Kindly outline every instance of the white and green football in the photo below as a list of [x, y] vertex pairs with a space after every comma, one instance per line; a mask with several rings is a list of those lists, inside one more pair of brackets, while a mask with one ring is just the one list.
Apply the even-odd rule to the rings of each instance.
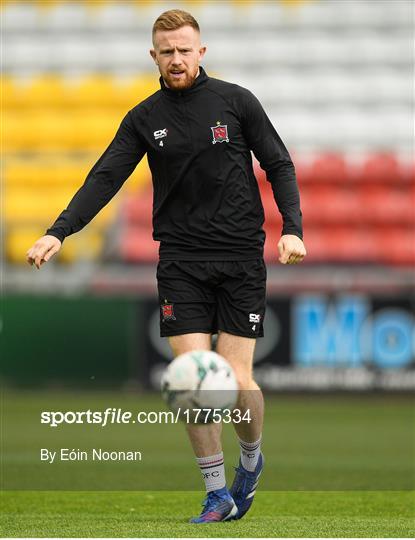
[[218, 421], [223, 412], [234, 408], [238, 397], [238, 386], [234, 371], [230, 365], [223, 357], [212, 351], [206, 350], [195, 350], [177, 356], [169, 365], [162, 376], [161, 385], [163, 397], [172, 411], [178, 414], [180, 419], [190, 422], [201, 423], [208, 423]]

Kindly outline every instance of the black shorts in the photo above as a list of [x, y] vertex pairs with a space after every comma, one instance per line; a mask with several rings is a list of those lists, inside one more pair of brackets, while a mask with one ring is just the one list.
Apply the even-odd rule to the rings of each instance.
[[265, 312], [266, 269], [263, 259], [240, 261], [174, 261], [160, 260], [157, 269], [157, 275], [160, 309], [160, 337], [174, 336], [189, 333], [216, 333], [221, 330], [235, 335], [254, 338], [263, 337], [263, 320]]

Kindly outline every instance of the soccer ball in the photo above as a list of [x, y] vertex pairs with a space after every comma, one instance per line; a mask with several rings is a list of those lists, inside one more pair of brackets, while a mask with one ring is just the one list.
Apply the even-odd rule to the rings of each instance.
[[223, 357], [212, 351], [206, 350], [195, 350], [178, 356], [167, 367], [162, 377], [161, 384], [162, 394], [169, 407], [182, 420], [194, 423], [207, 423], [219, 421], [224, 410], [232, 410], [236, 403], [238, 396], [238, 386], [233, 369]]

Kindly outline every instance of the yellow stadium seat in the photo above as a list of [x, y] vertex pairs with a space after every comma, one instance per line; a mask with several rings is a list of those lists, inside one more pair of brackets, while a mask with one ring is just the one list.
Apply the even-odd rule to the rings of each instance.
[[[42, 190], [34, 189], [9, 188], [4, 195], [3, 212], [3, 217], [6, 223], [15, 225], [20, 223], [33, 224], [48, 226], [54, 221], [61, 211], [65, 209], [75, 193], [75, 190], [49, 189]], [[113, 220], [117, 210], [118, 202], [116, 198], [112, 203], [103, 208], [93, 221], [94, 225], [103, 227]]]
[[67, 101], [67, 90], [61, 76], [50, 74], [44, 74], [31, 80], [29, 84], [25, 85], [22, 93], [23, 101], [20, 105], [23, 108], [47, 108], [64, 107]]
[[126, 79], [118, 79], [108, 75], [91, 75], [77, 82], [65, 81], [61, 76], [46, 74], [23, 82], [8, 76], [3, 77], [3, 97], [2, 101], [3, 113], [3, 150], [7, 152], [39, 150], [61, 151], [70, 150], [97, 151], [106, 147], [112, 139], [122, 119], [129, 110], [158, 89], [157, 75], [144, 75]]
[[126, 183], [125, 187], [128, 193], [136, 191], [151, 182], [151, 173], [148, 165], [147, 156], [145, 156], [138, 165], [133, 173]]
[[61, 76], [48, 74], [44, 74], [28, 80], [21, 80], [14, 78], [9, 75], [3, 75], [2, 80], [3, 106], [5, 110], [15, 109], [19, 110], [28, 109], [48, 108], [65, 107], [68, 101], [67, 90], [63, 80]]
[[21, 111], [5, 112], [3, 116], [3, 150], [7, 152], [31, 150], [44, 150], [55, 151], [72, 150], [87, 151], [105, 149], [114, 137], [124, 114], [114, 113], [103, 110], [95, 110], [73, 112], [69, 111], [57, 112], [42, 111], [29, 112]]
[[75, 84], [69, 87], [70, 90], [68, 94], [69, 98], [69, 103], [71, 106], [84, 107], [117, 107], [118, 103], [117, 102], [119, 95], [115, 87], [113, 77], [109, 75], [95, 74], [83, 78]]
[[1, 82], [2, 98], [2, 110], [6, 110], [20, 106], [23, 100], [21, 96], [21, 88], [14, 78], [11, 76], [3, 73]]
[[59, 137], [59, 142], [62, 147], [69, 149], [79, 149], [85, 151], [99, 149], [105, 150], [114, 137], [123, 118], [123, 114], [109, 112], [104, 109], [100, 111], [95, 109], [82, 112], [76, 112], [64, 117], [65, 125], [60, 132], [56, 129], [56, 136]]
[[61, 109], [68, 111], [68, 109], [100, 108], [107, 112], [112, 109], [120, 112], [128, 110], [159, 89], [158, 75], [155, 71], [154, 74], [145, 74], [132, 78], [120, 79], [109, 74], [92, 74], [75, 80], [67, 79], [57, 74], [43, 74], [28, 80], [20, 80], [5, 74], [2, 79], [2, 90], [3, 94], [2, 105], [5, 110], [16, 109]]
[[50, 223], [58, 214], [62, 210], [66, 207], [70, 199], [69, 193], [64, 193], [52, 194], [49, 190], [27, 189], [8, 189], [4, 196], [4, 218], [6, 222], [15, 224], [22, 223], [36, 223], [46, 225]]
[[44, 234], [44, 229], [37, 227], [20, 227], [22, 226], [6, 230], [5, 239], [5, 251], [6, 257], [9, 262], [20, 264], [27, 264], [26, 259], [26, 252], [36, 241], [40, 237]]
[[158, 74], [154, 72], [154, 75], [146, 75], [140, 76], [128, 81], [125, 81], [122, 87], [125, 98], [124, 103], [129, 110], [155, 92], [160, 88], [158, 80]]
[[[22, 190], [31, 189], [48, 189], [63, 190], [74, 193], [81, 187], [90, 171], [100, 156], [99, 152], [87, 158], [77, 159], [40, 157], [35, 159], [27, 159], [8, 157], [4, 160], [3, 173], [4, 185], [8, 188], [14, 188]], [[130, 193], [147, 184], [152, 179], [148, 166], [147, 158], [145, 156], [123, 187]]]
[[[95, 260], [101, 255], [104, 243], [104, 235], [97, 229], [92, 228], [81, 232], [75, 236], [71, 236], [66, 239], [60, 252], [54, 257], [57, 262], [69, 263], [78, 262], [85, 260]], [[40, 227], [28, 226], [17, 226], [7, 230], [5, 236], [5, 252], [7, 260], [12, 263], [19, 264], [27, 264], [26, 257], [26, 252], [39, 238], [45, 234], [45, 229]]]
[[3, 150], [7, 152], [10, 151], [23, 151], [41, 148], [48, 144], [50, 147], [57, 146], [54, 137], [58, 131], [58, 126], [56, 116], [51, 118], [50, 115], [42, 114], [38, 112], [28, 112], [21, 110], [12, 112], [6, 111], [3, 116]]
[[89, 260], [95, 260], [101, 256], [104, 243], [104, 235], [94, 228], [90, 228], [76, 235], [66, 238], [64, 243], [57, 257], [57, 261], [64, 263], [74, 263]]
[[41, 189], [53, 186], [59, 188], [77, 189], [83, 182], [88, 172], [92, 165], [91, 161], [85, 162], [82, 160], [69, 160], [64, 158], [56, 159], [41, 158], [35, 159], [27, 159], [7, 157], [4, 161], [3, 172], [5, 185], [23, 188], [37, 187]]

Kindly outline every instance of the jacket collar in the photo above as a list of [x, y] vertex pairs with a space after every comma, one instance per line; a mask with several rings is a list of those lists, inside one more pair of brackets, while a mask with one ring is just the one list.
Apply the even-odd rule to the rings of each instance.
[[165, 83], [163, 78], [160, 76], [159, 80], [162, 91], [169, 95], [173, 97], [179, 97], [186, 96], [195, 92], [199, 90], [201, 86], [205, 84], [209, 78], [202, 66], [199, 66], [200, 73], [195, 80], [192, 86], [186, 89], [182, 90], [173, 90], [167, 87]]

